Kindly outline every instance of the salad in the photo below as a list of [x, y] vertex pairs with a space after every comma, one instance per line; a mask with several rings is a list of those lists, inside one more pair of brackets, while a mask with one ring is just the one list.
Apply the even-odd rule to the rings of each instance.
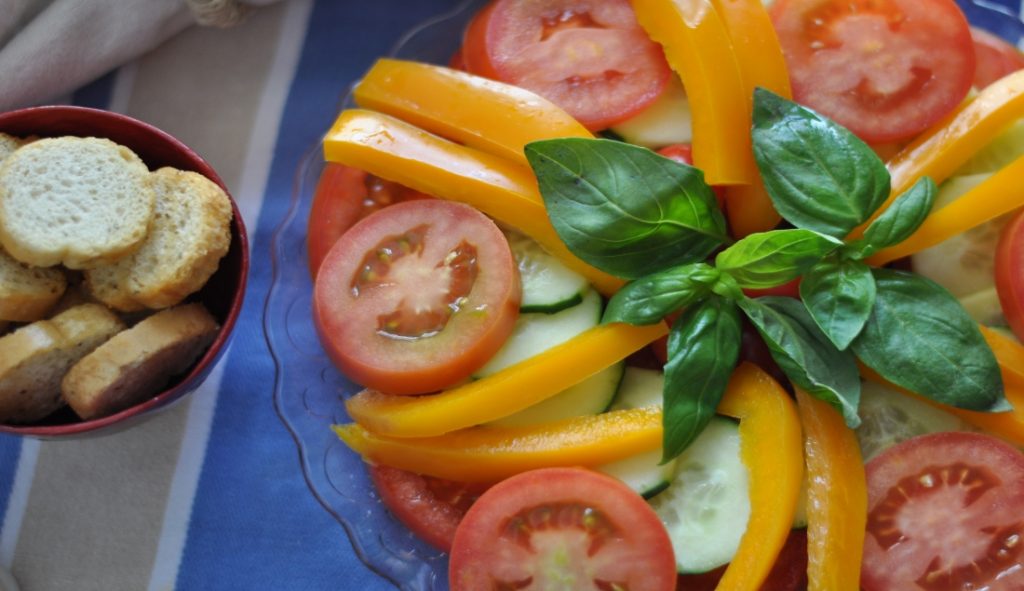
[[[1019, 526], [1024, 459], [998, 438], [1024, 444], [1016, 403], [1024, 357], [1014, 339], [970, 321], [971, 296], [990, 291], [985, 319], [1002, 316], [1018, 331], [1016, 218], [986, 233], [1000, 237], [998, 250], [979, 237], [966, 248], [996, 253], [996, 280], [956, 298], [915, 274], [879, 266], [912, 255], [914, 269], [925, 273], [917, 254], [952, 248], [947, 241], [1021, 206], [1005, 189], [1017, 172], [1011, 126], [1021, 94], [1019, 53], [997, 44], [1002, 70], [981, 59], [962, 14], [950, 1], [876, 3], [844, 13], [850, 3], [779, 1], [768, 14], [758, 2], [498, 2], [476, 15], [450, 68], [381, 60], [354, 91], [361, 110], [344, 111], [324, 144], [328, 161], [309, 221], [309, 260], [316, 282], [314, 306], [323, 347], [343, 372], [369, 389], [345, 402], [354, 423], [336, 427], [344, 442], [367, 458], [380, 495], [395, 515], [428, 542], [451, 552], [451, 588], [542, 588], [545, 580], [587, 581], [571, 588], [701, 588], [760, 588], [869, 589], [1020, 588]], [[827, 93], [821, 80], [842, 88], [837, 72], [849, 73], [857, 92]], [[900, 439], [933, 431], [880, 453], [864, 470], [862, 460]], [[888, 67], [870, 66], [873, 48], [876, 41]], [[937, 282], [960, 270], [940, 263]], [[937, 530], [930, 518], [959, 514]], [[669, 336], [654, 358], [645, 347]], [[895, 25], [875, 38], [879, 21]], [[991, 434], [948, 433], [971, 427]]]

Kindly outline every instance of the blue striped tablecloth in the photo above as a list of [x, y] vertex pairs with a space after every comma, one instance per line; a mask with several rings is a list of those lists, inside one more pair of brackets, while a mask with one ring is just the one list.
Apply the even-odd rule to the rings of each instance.
[[[11, 570], [25, 591], [78, 590], [125, 590], [390, 589], [392, 585], [365, 567], [356, 557], [341, 526], [317, 503], [302, 477], [295, 444], [275, 412], [272, 400], [273, 367], [260, 320], [270, 285], [270, 237], [289, 205], [295, 173], [303, 154], [316, 143], [334, 117], [340, 97], [377, 56], [387, 53], [404, 31], [427, 18], [451, 10], [460, 0], [288, 0], [255, 12], [243, 25], [226, 30], [192, 28], [154, 51], [76, 92], [72, 102], [128, 113], [177, 135], [214, 165], [238, 201], [250, 231], [252, 266], [246, 301], [232, 345], [208, 382], [185, 402], [132, 429], [114, 435], [71, 442], [39, 442], [0, 435], [0, 568]], [[998, 3], [1016, 12], [1019, 0], [1003, 0]]]

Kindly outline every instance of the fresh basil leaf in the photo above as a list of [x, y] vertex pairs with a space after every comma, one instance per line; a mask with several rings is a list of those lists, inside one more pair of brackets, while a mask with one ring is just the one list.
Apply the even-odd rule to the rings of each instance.
[[875, 220], [866, 228], [863, 239], [856, 244], [859, 257], [866, 257], [884, 248], [898, 244], [911, 236], [920, 226], [928, 216], [933, 206], [937, 191], [936, 184], [928, 177], [922, 177], [912, 187], [902, 194]]
[[712, 297], [687, 309], [674, 324], [669, 334], [667, 351], [669, 360], [665, 367], [663, 420], [664, 424], [663, 447], [663, 462], [676, 457], [699, 435], [713, 415], [725, 391], [729, 378], [737, 363], [742, 330], [739, 312], [733, 301], [718, 297]]
[[841, 238], [869, 218], [888, 196], [890, 189], [890, 177], [883, 163], [867, 145], [843, 127], [813, 111], [759, 87], [754, 94], [753, 127], [752, 135], [754, 154], [767, 190], [779, 214], [796, 226]]
[[815, 323], [839, 350], [845, 350], [862, 330], [870, 315], [875, 299], [875, 284], [870, 267], [859, 261], [832, 257], [817, 264], [805, 275], [800, 284], [800, 296]]
[[803, 274], [813, 265], [827, 255], [843, 245], [841, 241], [826, 235], [803, 229], [785, 229], [753, 234], [742, 239], [718, 254], [715, 260], [716, 268], [734, 278], [742, 288], [767, 288], [777, 286], [792, 280]]
[[893, 383], [941, 403], [970, 410], [998, 412], [1011, 409], [1004, 396], [1000, 370], [995, 357], [972, 319], [967, 314], [954, 296], [936, 283], [911, 273], [886, 269], [873, 269], [873, 273], [877, 287], [876, 299], [871, 315], [862, 332], [850, 346], [862, 362]]
[[817, 326], [801, 302], [792, 298], [767, 296], [755, 299], [744, 298], [739, 301], [740, 306], [762, 336], [776, 362], [789, 379], [809, 393], [829, 403], [841, 413], [849, 427], [854, 428], [861, 422], [857, 412], [860, 396], [860, 380], [855, 358], [850, 352], [838, 350]]
[[701, 261], [728, 239], [724, 218], [710, 189], [703, 180], [703, 173], [696, 168], [667, 159], [645, 148], [609, 140], [568, 138], [533, 142], [525, 146], [525, 153], [534, 171], [553, 226], [570, 250], [584, 261], [611, 274], [625, 278], [636, 278], [671, 267]]
[[602, 322], [623, 322], [635, 325], [645, 325], [659, 322], [668, 314], [678, 310], [705, 296], [721, 275], [715, 268], [702, 262], [689, 265], [675, 267], [634, 280], [618, 291], [610, 300], [605, 310]]

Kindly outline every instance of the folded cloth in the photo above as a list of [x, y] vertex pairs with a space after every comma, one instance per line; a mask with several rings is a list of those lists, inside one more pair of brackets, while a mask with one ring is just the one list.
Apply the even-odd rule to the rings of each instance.
[[278, 0], [2, 0], [0, 14], [0, 111], [54, 100], [155, 47], [192, 24], [223, 27], [238, 24], [251, 7], [268, 4]]

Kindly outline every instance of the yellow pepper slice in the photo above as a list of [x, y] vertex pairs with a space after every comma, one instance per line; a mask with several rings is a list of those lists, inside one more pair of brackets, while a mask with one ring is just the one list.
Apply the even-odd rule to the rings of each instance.
[[[967, 102], [952, 114], [921, 135], [886, 164], [892, 179], [892, 190], [889, 198], [875, 214], [875, 218], [889, 206], [894, 199], [908, 189], [921, 177], [929, 176], [938, 184], [947, 178], [973, 155], [992, 140], [1009, 125], [1024, 115], [1024, 70], [1009, 75], [985, 88], [972, 100]], [[852, 238], [861, 236], [867, 223], [850, 233]]]
[[449, 68], [416, 62], [380, 58], [354, 89], [354, 99], [359, 106], [397, 117], [431, 132], [492, 154], [527, 164], [523, 148], [530, 141], [563, 137], [594, 137], [589, 131], [558, 106], [530, 91]]
[[346, 444], [368, 461], [436, 477], [463, 482], [494, 482], [521, 472], [544, 467], [573, 465], [596, 466], [659, 448], [662, 440], [661, 408], [653, 406], [578, 417], [541, 425], [514, 427], [477, 427], [434, 437], [407, 439], [391, 438], [375, 434], [356, 424], [334, 426], [335, 432]]
[[792, 94], [788, 70], [779, 40], [768, 12], [762, 0], [712, 0], [712, 4], [725, 23], [747, 91], [747, 99], [752, 102], [753, 90], [758, 87], [766, 88], [786, 98], [791, 98]]
[[785, 542], [791, 528], [804, 473], [803, 444], [800, 422], [796, 407], [786, 392], [766, 373], [755, 365], [743, 363], [733, 373], [717, 412], [740, 419], [741, 457], [749, 472], [751, 515], [736, 554], [726, 570], [716, 591], [756, 591], [762, 585]]
[[841, 415], [827, 403], [797, 389], [797, 399], [805, 440], [805, 453], [808, 488], [807, 512], [808, 524], [808, 591], [858, 591], [867, 516], [867, 500], [866, 479], [858, 441], [853, 431], [847, 427]]
[[956, 235], [1024, 206], [1024, 191], [1020, 191], [1020, 179], [1024, 177], [1024, 156], [1005, 167], [948, 205], [930, 214], [914, 234], [899, 244], [879, 251], [866, 260], [870, 264], [881, 265], [915, 253], [940, 243]]
[[680, 77], [686, 90], [692, 113], [693, 137], [692, 142], [694, 165], [703, 170], [708, 184], [750, 184], [758, 177], [753, 160], [750, 137], [751, 99], [746, 96], [747, 87], [726, 25], [711, 0], [631, 0], [639, 23], [654, 41], [662, 45], [669, 64]]
[[542, 247], [569, 267], [584, 276], [603, 294], [610, 295], [623, 285], [623, 281], [589, 265], [572, 254], [558, 236], [549, 220], [533, 174], [528, 168], [494, 155], [448, 141], [388, 115], [362, 110], [347, 110], [342, 112], [324, 140], [324, 153], [327, 160], [356, 167], [375, 175], [441, 198], [468, 204], [497, 220], [515, 228], [537, 241]]
[[736, 185], [725, 187], [726, 213], [733, 238], [739, 239], [751, 234], [770, 230], [778, 225], [782, 218], [775, 209], [763, 183], [759, 178], [756, 182], [748, 185]]
[[612, 323], [597, 326], [563, 343], [487, 377], [437, 394], [416, 397], [391, 395], [370, 391], [364, 391], [346, 401], [346, 410], [355, 421], [376, 434], [393, 437], [430, 437], [477, 425], [507, 416], [552, 396], [617, 362], [667, 333], [669, 328], [663, 323], [647, 326], [635, 326], [619, 323]]
[[1008, 383], [1019, 387], [1024, 388], [1024, 345], [1013, 339], [983, 325], [979, 324], [978, 327], [1000, 364], [1004, 384]]

